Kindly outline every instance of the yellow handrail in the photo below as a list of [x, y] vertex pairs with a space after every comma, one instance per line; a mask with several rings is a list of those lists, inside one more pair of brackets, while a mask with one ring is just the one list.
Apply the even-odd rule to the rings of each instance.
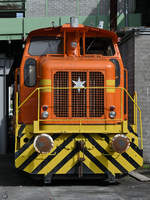
[[18, 92], [16, 92], [16, 104], [15, 105], [16, 109], [15, 113], [16, 111], [15, 115], [16, 125], [18, 125], [18, 111], [19, 113], [18, 104]]
[[[59, 89], [57, 90], [66, 89], [76, 89], [76, 88], [70, 87], [52, 87], [54, 88], [50, 87], [38, 87], [40, 88], [36, 88], [20, 105], [18, 105], [18, 101], [16, 101], [16, 124], [17, 122], [19, 110], [33, 95], [37, 90], [38, 92], [38, 122], [43, 121], [51, 121], [49, 120], [41, 120], [40, 117], [40, 90], [49, 89]], [[127, 90], [125, 88], [119, 87], [85, 87], [84, 89], [109, 89], [107, 88], [112, 89], [119, 89], [121, 90], [121, 110], [123, 110], [122, 106], [123, 107], [122, 103], [123, 99], [122, 97], [123, 97], [122, 91], [124, 91], [128, 96], [134, 104], [137, 109], [139, 112], [140, 128], [141, 143], [141, 147], [143, 150], [143, 141], [142, 124], [142, 119], [141, 110], [137, 104], [136, 99], [134, 100]], [[123, 119], [122, 117], [123, 113], [121, 113], [121, 119], [114, 119], [114, 121], [118, 120], [122, 120]], [[89, 119], [85, 119], [81, 120], [80, 118], [80, 121], [86, 120], [90, 120]], [[17, 97], [18, 93], [16, 93], [16, 98], [18, 99]], [[78, 89], [82, 89], [84, 88], [78, 88]], [[70, 120], [74, 120], [76, 119], [72, 119]], [[100, 120], [104, 120], [106, 119], [102, 119]], [[99, 120], [101, 119], [96, 119]], [[96, 120], [95, 118], [94, 120]]]
[[[137, 124], [137, 109], [134, 103], [134, 112], [135, 110], [134, 115], [134, 122], [136, 126]], [[136, 100], [134, 100], [137, 104], [137, 93], [135, 91], [134, 98]]]
[[40, 89], [38, 87], [38, 122], [40, 119]]
[[143, 138], [142, 125], [142, 119], [141, 110], [135, 101], [128, 92], [128, 91], [124, 88], [121, 89], [125, 89], [124, 90], [129, 97], [132, 101], [138, 110], [139, 112], [140, 128], [141, 142], [141, 147], [143, 150]]

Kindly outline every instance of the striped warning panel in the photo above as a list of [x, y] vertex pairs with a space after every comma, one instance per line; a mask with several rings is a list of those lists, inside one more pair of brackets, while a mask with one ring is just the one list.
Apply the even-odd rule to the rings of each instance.
[[15, 162], [16, 168], [18, 168], [32, 174], [44, 174], [46, 175], [50, 173], [53, 174], [78, 174], [82, 172], [82, 174], [115, 174], [122, 174], [127, 173], [134, 170], [143, 164], [143, 156], [142, 152], [135, 143], [131, 142], [130, 148], [124, 153], [120, 155], [120, 154], [111, 151], [109, 147], [110, 138], [106, 135], [100, 134], [80, 134], [80, 140], [85, 142], [85, 146], [80, 149], [79, 150], [78, 145], [76, 145], [79, 134], [54, 134], [52, 136], [55, 145], [52, 151], [48, 154], [40, 154], [36, 152], [33, 146], [34, 137], [30, 139], [30, 141], [23, 145], [15, 154]]

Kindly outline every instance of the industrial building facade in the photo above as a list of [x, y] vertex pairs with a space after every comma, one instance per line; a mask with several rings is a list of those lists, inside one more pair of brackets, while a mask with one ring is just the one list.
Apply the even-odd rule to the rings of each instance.
[[[110, 24], [110, 0], [50, 0], [42, 0], [44, 1], [36, 0], [18, 0], [16, 1], [0, 1], [0, 26], [4, 28], [0, 30], [0, 40], [6, 40], [21, 39], [24, 37], [32, 30], [39, 28], [52, 26], [52, 22], [54, 22], [54, 26], [62, 25], [62, 24], [70, 22], [70, 16], [78, 16], [80, 23], [87, 25], [94, 26], [98, 26], [99, 21], [104, 21], [104, 28], [109, 30]], [[135, 13], [136, 7], [136, 0], [129, 0], [128, 3], [128, 14], [129, 26], [141, 26], [141, 13]], [[118, 28], [121, 28], [125, 26], [125, 19], [126, 5], [125, 0], [118, 0], [118, 9], [117, 18]]]

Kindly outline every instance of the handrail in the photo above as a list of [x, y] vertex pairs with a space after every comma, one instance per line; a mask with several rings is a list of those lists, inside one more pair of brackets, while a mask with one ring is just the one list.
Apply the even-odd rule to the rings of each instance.
[[[137, 126], [137, 109], [135, 105], [134, 106], [134, 112], [135, 110], [134, 117], [134, 122]], [[137, 93], [135, 92], [134, 97], [136, 104], [137, 102]]]
[[143, 138], [142, 125], [142, 117], [141, 110], [135, 101], [128, 92], [125, 88], [123, 88], [126, 93], [134, 104], [135, 105], [139, 112], [140, 128], [141, 142], [141, 147], [143, 150]]
[[[123, 90], [128, 96], [134, 104], [139, 112], [140, 128], [141, 143], [141, 147], [143, 150], [143, 141], [142, 124], [142, 119], [141, 110], [137, 104], [136, 99], [134, 100], [127, 90], [125, 88], [121, 87], [86, 87], [84, 88], [78, 88], [81, 89], [121, 89], [121, 91]], [[37, 88], [29, 95], [28, 96], [21, 104], [17, 106], [18, 110], [17, 109], [17, 114], [19, 113], [19, 109], [34, 95], [37, 90], [38, 92], [38, 121], [47, 121], [47, 120], [41, 120], [39, 119], [40, 115], [39, 103], [40, 97], [40, 90], [51, 89], [75, 89], [77, 88], [69, 87], [61, 87], [63, 88], [57, 87], [52, 87], [48, 86], [50, 87], [41, 87]], [[79, 120], [81, 121], [86, 120], [88, 119], [82, 119], [84, 120]], [[101, 120], [105, 120], [107, 119], [103, 119]], [[117, 120], [119, 119], [116, 119], [113, 121]], [[49, 121], [51, 120], [48, 120], [48, 122]], [[72, 118], [71, 120], [73, 120]], [[99, 118], [98, 120], [100, 120]], [[122, 108], [121, 109], [122, 111]]]

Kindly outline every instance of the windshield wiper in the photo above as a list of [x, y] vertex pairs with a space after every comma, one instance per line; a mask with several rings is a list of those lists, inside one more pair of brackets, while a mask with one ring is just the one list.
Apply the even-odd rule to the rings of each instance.
[[95, 41], [95, 39], [93, 40], [92, 41], [87, 48], [86, 53], [88, 52], [88, 51], [91, 47]]

